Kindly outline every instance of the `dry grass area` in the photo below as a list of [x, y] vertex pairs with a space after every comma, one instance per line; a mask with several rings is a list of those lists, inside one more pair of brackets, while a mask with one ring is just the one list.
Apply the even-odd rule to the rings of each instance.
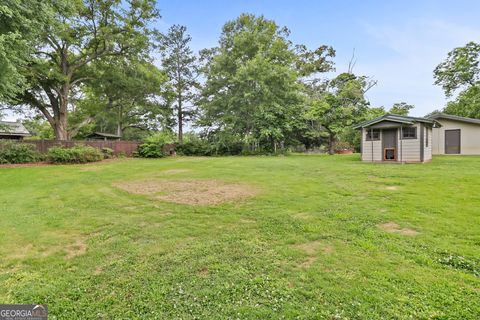
[[116, 182], [114, 186], [130, 193], [150, 196], [154, 199], [181, 204], [194, 205], [216, 205], [228, 202], [236, 201], [255, 196], [258, 192], [255, 188], [246, 184], [236, 184], [228, 183], [218, 180], [150, 180], [146, 181]]
[[415, 230], [408, 228], [402, 228], [396, 223], [392, 222], [389, 222], [378, 225], [379, 228], [389, 233], [396, 233], [408, 236], [414, 236], [418, 234], [419, 232]]
[[333, 246], [328, 245], [321, 241], [312, 241], [304, 243], [295, 245], [294, 244], [294, 248], [302, 251], [309, 256], [301, 263], [299, 265], [300, 268], [307, 268], [313, 265], [318, 259], [316, 255], [320, 252], [325, 253], [323, 254], [328, 254], [333, 252]]
[[392, 191], [396, 191], [398, 190], [398, 186], [388, 186], [387, 185], [386, 190]]

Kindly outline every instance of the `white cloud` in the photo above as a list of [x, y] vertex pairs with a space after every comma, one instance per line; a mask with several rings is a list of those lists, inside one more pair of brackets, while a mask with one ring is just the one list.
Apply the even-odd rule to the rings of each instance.
[[[438, 86], [433, 85], [433, 69], [446, 58], [447, 53], [455, 47], [462, 46], [471, 41], [478, 41], [480, 37], [480, 30], [439, 20], [412, 20], [404, 23], [400, 26], [384, 25], [375, 25], [371, 23], [362, 23], [364, 31], [373, 42], [373, 49], [369, 48], [369, 52], [374, 52], [367, 59], [358, 62], [355, 71], [360, 74], [366, 74], [374, 76], [379, 82], [378, 86], [370, 93], [370, 99], [373, 105], [389, 107], [396, 102], [404, 101], [416, 106], [412, 113], [418, 116], [424, 115], [445, 105], [446, 101], [442, 91]], [[375, 55], [375, 47], [381, 50], [381, 54]]]

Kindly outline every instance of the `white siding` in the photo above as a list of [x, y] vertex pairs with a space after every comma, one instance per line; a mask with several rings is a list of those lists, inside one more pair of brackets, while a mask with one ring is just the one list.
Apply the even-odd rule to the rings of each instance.
[[[428, 138], [428, 147], [426, 144], [424, 151], [424, 161], [428, 161], [432, 160], [432, 140], [433, 142], [432, 135], [432, 128], [425, 127], [424, 130], [424, 136], [425, 142], [426, 142]], [[427, 137], [427, 133], [428, 131], [428, 135]]]
[[[373, 141], [367, 141], [366, 138], [366, 130], [362, 128], [362, 160], [365, 161], [382, 161], [382, 142], [381, 140]], [[373, 151], [373, 159], [372, 156], [372, 149]], [[380, 134], [380, 138], [382, 138], [381, 133]]]
[[445, 130], [449, 130], [460, 129], [461, 141], [461, 145], [460, 149], [461, 154], [480, 154], [480, 125], [473, 124], [452, 120], [440, 119], [436, 119], [443, 127], [433, 129], [433, 145], [432, 154], [445, 154]]
[[[418, 123], [413, 126], [417, 127], [417, 135], [416, 139], [400, 139], [400, 129], [398, 129], [397, 138], [398, 136], [397, 145], [397, 162], [421, 162], [421, 147], [424, 147], [424, 161], [430, 161], [432, 158], [432, 128], [423, 127], [424, 145], [420, 145], [422, 133], [420, 131], [421, 125]], [[380, 140], [376, 141], [366, 141], [366, 129], [362, 129], [362, 161], [383, 161], [382, 139], [383, 139], [382, 131], [380, 131]], [[428, 130], [428, 147], [426, 146], [427, 132]]]
[[398, 161], [407, 162], [420, 162], [420, 125], [418, 124], [413, 125], [417, 128], [417, 139], [406, 139], [402, 140], [400, 136], [398, 143], [398, 147], [399, 151], [398, 156]]

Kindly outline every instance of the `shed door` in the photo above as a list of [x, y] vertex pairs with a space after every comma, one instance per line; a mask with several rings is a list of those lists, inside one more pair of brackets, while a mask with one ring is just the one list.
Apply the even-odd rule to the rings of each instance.
[[386, 161], [395, 161], [397, 158], [396, 150], [397, 146], [397, 129], [390, 129], [388, 130], [383, 130], [382, 134], [383, 144], [383, 160]]
[[460, 129], [457, 129], [453, 130], [445, 130], [445, 153], [448, 154], [460, 154], [460, 141], [461, 133]]

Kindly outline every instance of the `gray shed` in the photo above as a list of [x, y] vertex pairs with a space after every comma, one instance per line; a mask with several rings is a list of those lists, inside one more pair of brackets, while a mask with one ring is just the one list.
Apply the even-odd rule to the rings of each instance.
[[389, 114], [384, 115], [384, 116], [358, 124], [354, 128], [361, 130], [362, 135], [361, 144], [361, 153], [363, 161], [393, 163], [427, 162], [432, 159], [432, 129], [436, 122], [432, 119], [403, 116]]

